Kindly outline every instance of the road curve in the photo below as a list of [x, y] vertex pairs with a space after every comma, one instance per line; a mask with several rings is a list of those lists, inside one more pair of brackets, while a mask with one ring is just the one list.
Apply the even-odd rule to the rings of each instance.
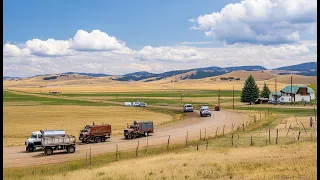
[[118, 151], [135, 150], [139, 140], [139, 149], [142, 149], [146, 147], [148, 138], [148, 146], [165, 145], [167, 144], [169, 135], [170, 135], [170, 143], [182, 143], [186, 141], [187, 130], [188, 132], [188, 140], [199, 138], [201, 129], [201, 137], [210, 136], [214, 136], [218, 126], [218, 133], [221, 134], [223, 130], [227, 133], [231, 131], [232, 124], [240, 124], [243, 120], [243, 116], [239, 113], [228, 111], [213, 111], [211, 117], [199, 117], [199, 111], [195, 111], [192, 113], [187, 113], [187, 117], [182, 121], [172, 124], [163, 126], [158, 128], [156, 126], [154, 133], [147, 138], [143, 137], [135, 139], [126, 140], [123, 136], [113, 136], [104, 143], [76, 144], [76, 153], [70, 154], [60, 151], [56, 151], [52, 156], [45, 156], [42, 151], [27, 153], [24, 146], [8, 147], [3, 147], [3, 164], [5, 168], [10, 167], [17, 167], [34, 165], [56, 163], [77, 159], [81, 159], [86, 157], [86, 152], [89, 153], [90, 146], [92, 155], [100, 154], [108, 152], [115, 152], [117, 144], [118, 146]]

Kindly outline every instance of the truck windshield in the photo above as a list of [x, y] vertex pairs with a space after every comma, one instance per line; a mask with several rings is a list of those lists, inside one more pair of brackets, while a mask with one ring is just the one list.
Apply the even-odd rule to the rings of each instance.
[[36, 133], [32, 133], [31, 138], [37, 138], [37, 134]]

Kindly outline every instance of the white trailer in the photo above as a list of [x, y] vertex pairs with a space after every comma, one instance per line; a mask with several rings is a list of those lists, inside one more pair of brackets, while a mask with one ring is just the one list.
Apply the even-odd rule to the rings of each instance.
[[76, 148], [75, 149], [76, 140], [75, 136], [73, 136], [65, 135], [65, 134], [58, 131], [47, 130], [45, 131], [41, 131], [42, 135], [41, 141], [42, 149], [43, 150], [45, 155], [49, 155], [53, 154], [53, 151], [58, 150], [64, 150], [69, 153], [74, 153]]

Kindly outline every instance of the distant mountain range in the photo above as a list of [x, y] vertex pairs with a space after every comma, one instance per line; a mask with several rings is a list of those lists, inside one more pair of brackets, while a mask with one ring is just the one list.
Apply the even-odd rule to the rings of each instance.
[[[281, 70], [292, 71], [296, 71], [298, 72], [294, 74], [296, 74], [308, 76], [317, 76], [317, 62], [307, 62], [309, 63], [304, 63], [296, 65], [287, 66], [274, 69], [275, 70]], [[282, 73], [278, 73], [281, 74], [288, 74], [292, 72], [284, 72]]]
[[[151, 81], [158, 80], [186, 73], [189, 75], [181, 76], [182, 79], [200, 79], [208, 77], [217, 76], [225, 74], [234, 71], [238, 71], [242, 70], [249, 71], [259, 71], [268, 70], [264, 67], [260, 66], [245, 66], [229, 67], [223, 68], [215, 66], [210, 66], [212, 67], [194, 68], [195, 69], [179, 70], [169, 71], [161, 73], [152, 73], [144, 71], [135, 72], [115, 77], [113, 80], [120, 81], [138, 81], [142, 80], [146, 81]], [[277, 68], [271, 70], [279, 71], [279, 74], [296, 74], [308, 76], [317, 76], [317, 62], [309, 62], [305, 63]], [[114, 76], [110, 75], [101, 73], [90, 73], [72, 72], [60, 73], [63, 74], [77, 74], [84, 75], [92, 77], [97, 77]], [[2, 80], [9, 79], [14, 79], [20, 77], [14, 77], [4, 76]], [[49, 78], [43, 80], [49, 80]], [[41, 76], [40, 74], [36, 76]]]

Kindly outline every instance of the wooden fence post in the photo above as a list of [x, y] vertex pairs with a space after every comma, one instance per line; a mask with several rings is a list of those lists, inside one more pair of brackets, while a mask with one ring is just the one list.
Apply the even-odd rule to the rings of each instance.
[[201, 140], [201, 128], [200, 131], [200, 136], [199, 140]]
[[261, 111], [260, 113], [260, 121], [261, 119]]
[[243, 133], [244, 131], [244, 124], [242, 124], [243, 128]]
[[291, 125], [290, 123], [286, 136], [287, 136], [291, 127]]
[[206, 139], [206, 151], [208, 147], [208, 139]]
[[217, 126], [216, 133], [215, 137], [217, 138], [218, 127]]
[[232, 148], [233, 146], [233, 133], [231, 138]]
[[271, 144], [271, 140], [270, 131], [270, 127], [269, 129], [269, 144]]
[[223, 125], [223, 135], [224, 137], [224, 133], [225, 125]]
[[256, 115], [254, 113], [254, 122], [256, 122]]
[[276, 129], [276, 144], [278, 144], [278, 129]]
[[188, 143], [188, 132], [187, 130], [186, 142], [186, 147]]
[[139, 141], [138, 139], [138, 144], [136, 150], [136, 156], [138, 156], [138, 151], [139, 145]]
[[300, 121], [302, 126], [303, 126], [305, 132], [307, 135], [307, 132], [302, 122]]
[[250, 146], [252, 146], [253, 145], [252, 134], [251, 137]]
[[170, 138], [170, 135], [169, 134], [167, 146], [167, 151], [169, 147]]
[[313, 120], [311, 116], [310, 118], [310, 126], [311, 128], [313, 124]]
[[299, 141], [300, 137], [300, 130], [298, 136], [297, 141]]
[[294, 115], [296, 122], [297, 126], [298, 124], [297, 119], [295, 115], [294, 113]]

